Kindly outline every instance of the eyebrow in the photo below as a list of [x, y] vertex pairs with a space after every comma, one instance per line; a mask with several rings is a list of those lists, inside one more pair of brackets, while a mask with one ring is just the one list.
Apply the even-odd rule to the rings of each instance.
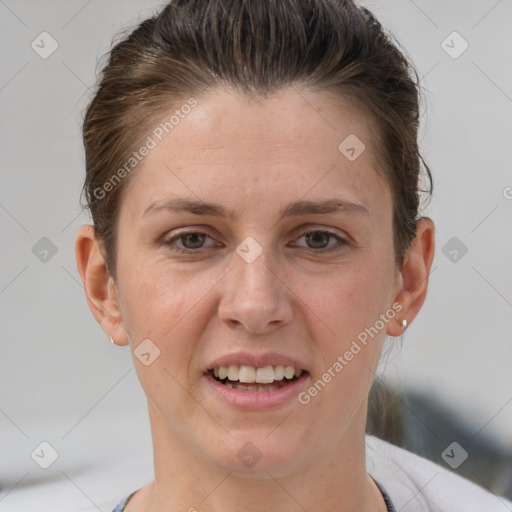
[[[362, 205], [345, 200], [335, 198], [319, 201], [299, 201], [291, 203], [280, 209], [279, 218], [316, 214], [338, 213], [359, 214], [369, 215], [369, 211]], [[227, 210], [221, 204], [200, 201], [190, 198], [174, 198], [153, 203], [143, 213], [144, 216], [153, 212], [164, 210], [169, 211], [184, 211], [199, 215], [209, 215], [218, 217], [224, 219], [236, 219], [236, 213], [232, 210]]]

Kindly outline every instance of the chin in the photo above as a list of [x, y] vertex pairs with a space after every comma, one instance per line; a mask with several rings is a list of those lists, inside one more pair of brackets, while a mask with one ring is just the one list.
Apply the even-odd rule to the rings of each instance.
[[300, 441], [290, 436], [286, 436], [284, 431], [280, 436], [271, 430], [266, 428], [261, 431], [246, 431], [242, 433], [238, 433], [218, 452], [211, 455], [215, 463], [224, 470], [245, 478], [262, 478], [283, 477], [293, 472], [301, 461], [299, 455], [303, 453], [304, 447]]

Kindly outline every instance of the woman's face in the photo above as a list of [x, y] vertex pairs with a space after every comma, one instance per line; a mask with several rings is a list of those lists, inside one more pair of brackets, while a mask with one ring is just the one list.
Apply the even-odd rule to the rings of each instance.
[[[177, 446], [197, 461], [219, 465], [230, 471], [245, 472], [261, 470], [283, 475], [326, 456], [343, 436], [360, 439], [364, 432], [366, 402], [388, 325], [401, 319], [395, 298], [403, 283], [394, 260], [391, 194], [386, 183], [376, 169], [377, 155], [363, 114], [325, 93], [301, 93], [289, 88], [257, 103], [224, 89], [206, 95], [161, 138], [147, 156], [141, 161], [124, 191], [118, 224], [117, 295], [138, 375], [148, 399], [154, 442], [162, 451]], [[218, 382], [213, 375], [231, 366], [229, 374], [235, 381]], [[281, 374], [287, 365], [303, 372], [295, 381]], [[239, 382], [257, 379], [261, 384]]]

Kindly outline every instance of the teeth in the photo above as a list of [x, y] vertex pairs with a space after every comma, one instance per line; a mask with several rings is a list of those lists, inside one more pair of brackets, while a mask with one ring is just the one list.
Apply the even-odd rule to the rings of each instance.
[[284, 380], [283, 379], [285, 375], [285, 367], [281, 365], [279, 365], [274, 368], [274, 379], [278, 381]]
[[247, 383], [252, 383], [256, 382], [256, 372], [255, 368], [247, 366], [241, 366], [239, 370], [238, 379], [240, 382]]
[[256, 371], [256, 382], [259, 383], [263, 384], [268, 383], [272, 383], [274, 380], [274, 370], [272, 366], [265, 366], [267, 367], [257, 368]]
[[228, 381], [224, 384], [228, 387], [242, 391], [256, 392], [267, 391], [272, 391], [279, 388], [275, 385], [264, 385], [248, 386], [244, 386], [243, 384], [231, 382]]
[[[291, 366], [286, 366], [278, 365], [274, 367], [269, 365], [264, 367], [256, 368], [250, 366], [238, 365], [230, 365], [232, 366], [213, 368], [213, 374], [221, 380], [227, 379], [233, 382], [238, 381], [242, 383], [247, 383], [270, 384], [276, 381], [280, 381], [285, 378], [289, 380], [295, 377], [300, 377], [302, 373], [302, 369], [296, 369]], [[242, 386], [238, 386], [237, 389], [241, 389]], [[266, 386], [259, 386], [259, 388], [263, 388]], [[271, 388], [270, 385], [265, 387]], [[266, 389], [259, 389], [262, 390], [268, 390]]]
[[284, 368], [286, 369], [285, 370], [284, 374], [285, 378], [290, 379], [294, 377], [295, 375], [295, 370], [293, 367], [288, 366]]
[[238, 380], [239, 368], [240, 367], [236, 365], [232, 365], [228, 367], [227, 373], [227, 377], [230, 381], [234, 381]]

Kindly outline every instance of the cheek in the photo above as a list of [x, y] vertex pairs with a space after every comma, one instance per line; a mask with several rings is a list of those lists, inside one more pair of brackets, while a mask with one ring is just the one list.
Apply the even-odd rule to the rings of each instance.
[[350, 410], [365, 397], [374, 379], [381, 352], [386, 330], [386, 322], [381, 319], [381, 315], [389, 311], [392, 300], [392, 259], [383, 263], [377, 258], [372, 256], [331, 276], [322, 287], [309, 282], [310, 288], [305, 290], [308, 305], [315, 314], [309, 316], [316, 326], [311, 333], [323, 365], [317, 371], [321, 382], [316, 386], [323, 390], [323, 383], [329, 382], [325, 387], [325, 396], [316, 403], [331, 400], [341, 410]]
[[[207, 279], [194, 279], [182, 273], [156, 270], [157, 266], [153, 267], [126, 260], [119, 267], [120, 298], [123, 305], [123, 319], [128, 332], [136, 372], [147, 397], [160, 411], [167, 415], [172, 415], [179, 424], [180, 418], [185, 425], [187, 414], [192, 414], [197, 404], [183, 389], [192, 389], [198, 375], [191, 375], [191, 368], [196, 369], [191, 363], [198, 340], [205, 329], [211, 312], [205, 311], [208, 306], [207, 291], [214, 285]], [[157, 347], [158, 356], [147, 367], [137, 356], [139, 343], [148, 339]], [[139, 272], [127, 272], [128, 268], [139, 268]], [[180, 407], [176, 408], [173, 404], [180, 403]]]
[[[390, 295], [382, 291], [389, 283], [377, 264], [373, 267], [365, 265], [363, 270], [351, 269], [334, 279], [320, 293], [312, 291], [306, 294], [311, 309], [315, 314], [309, 316], [316, 326], [311, 334], [315, 346], [323, 366], [318, 368], [311, 389], [311, 406], [320, 417], [326, 415], [336, 422], [340, 413], [349, 414], [353, 413], [367, 396], [375, 376], [385, 335], [385, 325], [379, 317], [389, 308], [386, 298]], [[326, 407], [325, 403], [332, 404]]]
[[347, 267], [332, 275], [327, 279], [320, 282], [305, 280], [302, 286], [304, 301], [334, 333], [344, 339], [356, 336], [360, 330], [373, 324], [390, 305], [389, 301], [392, 294], [392, 280], [386, 266], [374, 261], [366, 261], [360, 264]]
[[119, 286], [124, 307], [123, 315], [125, 320], [132, 328], [131, 332], [147, 336], [151, 335], [160, 336], [183, 318], [192, 301], [197, 300], [196, 296], [200, 291], [201, 284], [187, 279], [186, 274], [172, 269], [163, 262], [155, 261], [154, 255], [146, 255], [142, 250], [139, 253], [119, 258], [118, 267]]
[[179, 373], [183, 378], [196, 343], [211, 317], [215, 313], [209, 295], [218, 280], [218, 272], [205, 272], [200, 275], [179, 271], [164, 263], [149, 264], [147, 260], [126, 259], [119, 262], [119, 281], [124, 323], [129, 333], [130, 344], [134, 350], [143, 339], [150, 339], [160, 350], [159, 362], [175, 374]]

